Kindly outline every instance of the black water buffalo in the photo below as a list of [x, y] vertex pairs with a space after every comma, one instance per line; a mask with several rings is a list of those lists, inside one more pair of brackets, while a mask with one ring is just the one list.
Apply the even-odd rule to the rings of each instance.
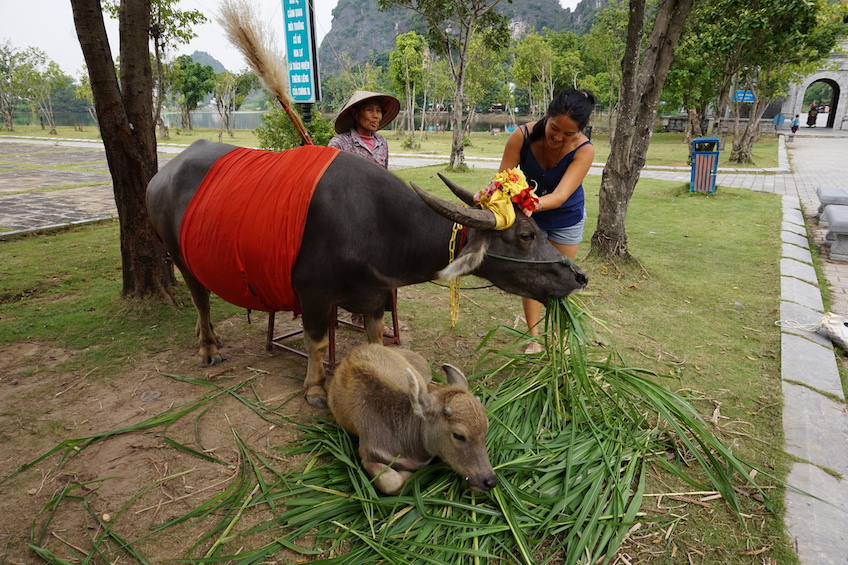
[[[512, 227], [496, 231], [493, 213], [440, 200], [412, 184], [412, 191], [395, 175], [351, 153], [338, 152], [317, 180], [307, 209], [300, 245], [289, 279], [301, 307], [305, 349], [309, 354], [305, 385], [307, 401], [316, 406], [326, 406], [324, 356], [328, 343], [328, 328], [333, 305], [364, 315], [368, 341], [374, 343], [382, 340], [385, 297], [390, 289], [436, 279], [448, 279], [467, 274], [482, 276], [507, 292], [540, 300], [562, 297], [585, 286], [588, 278], [547, 241], [534, 221], [519, 211]], [[198, 312], [199, 355], [202, 366], [220, 362], [220, 340], [210, 324], [209, 291], [222, 294], [215, 284], [202, 284], [189, 268], [180, 243], [180, 229], [190, 203], [215, 162], [233, 151], [249, 151], [226, 144], [197, 141], [167, 164], [150, 181], [147, 192], [147, 207], [151, 221], [183, 274]], [[465, 244], [457, 243], [456, 260], [449, 262], [449, 248], [455, 222], [467, 228], [459, 237]], [[472, 194], [442, 178], [462, 201], [473, 207]], [[250, 223], [250, 219], [238, 215], [239, 210], [227, 210], [221, 221]], [[236, 181], [238, 194], [251, 194], [252, 180]], [[203, 244], [214, 250], [227, 243], [219, 238], [207, 236]], [[284, 152], [294, 157], [306, 154], [307, 148], [297, 148]], [[283, 175], [277, 180], [282, 193], [290, 175]], [[254, 260], [262, 260], [261, 254], [255, 254]], [[285, 208], [275, 214], [286, 214]]]

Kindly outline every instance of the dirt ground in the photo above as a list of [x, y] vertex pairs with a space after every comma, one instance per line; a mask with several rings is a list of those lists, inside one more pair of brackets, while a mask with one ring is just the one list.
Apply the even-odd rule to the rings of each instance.
[[[148, 533], [151, 526], [180, 516], [233, 484], [241, 457], [234, 438], [235, 432], [256, 451], [283, 470], [290, 464], [276, 448], [298, 438], [294, 426], [270, 424], [230, 395], [223, 395], [176, 422], [103, 438], [78, 451], [71, 449], [60, 467], [61, 452], [48, 457], [0, 485], [3, 511], [0, 515], [0, 564], [44, 563], [27, 545], [34, 542], [62, 559], [76, 564], [91, 548], [108, 523], [123, 540], [134, 540]], [[3, 367], [0, 377], [0, 440], [3, 456], [0, 465], [0, 478], [10, 477], [20, 465], [34, 460], [67, 439], [80, 438], [133, 426], [163, 412], [214, 393], [215, 389], [166, 376], [179, 375], [231, 388], [288, 416], [326, 416], [330, 413], [309, 406], [302, 396], [302, 380], [306, 367], [305, 359], [279, 349], [265, 351], [264, 335], [268, 320], [265, 313], [253, 313], [251, 326], [243, 315], [226, 319], [216, 327], [225, 340], [224, 363], [211, 368], [197, 367], [193, 349], [166, 347], [150, 359], [129, 359], [119, 367], [93, 368], [87, 374], [66, 373], [56, 367], [77, 353], [37, 343], [16, 343], [0, 348]], [[209, 528], [210, 519], [197, 518], [136, 543], [136, 549], [154, 564], [184, 557]], [[353, 345], [365, 342], [364, 335], [345, 328], [338, 335], [339, 358]], [[101, 545], [114, 551], [95, 558], [92, 563], [137, 562], [110, 542]], [[175, 447], [173, 441], [229, 463], [207, 461]], [[278, 332], [297, 325], [283, 313], [278, 316]], [[68, 496], [54, 513], [49, 501], [64, 491]], [[279, 555], [279, 563], [304, 561], [303, 557]], [[209, 544], [208, 540], [190, 555], [201, 554]], [[411, 336], [403, 331], [404, 346], [411, 344]]]

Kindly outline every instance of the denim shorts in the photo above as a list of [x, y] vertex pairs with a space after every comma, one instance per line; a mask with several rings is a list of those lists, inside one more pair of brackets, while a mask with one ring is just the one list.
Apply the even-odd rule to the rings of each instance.
[[549, 230], [542, 229], [543, 234], [552, 242], [564, 245], [577, 245], [581, 243], [583, 238], [583, 231], [585, 223], [585, 211], [584, 218], [577, 223], [571, 226]]

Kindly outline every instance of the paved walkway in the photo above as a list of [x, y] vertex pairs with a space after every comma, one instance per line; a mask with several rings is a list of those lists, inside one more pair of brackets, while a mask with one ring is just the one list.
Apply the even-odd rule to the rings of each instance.
[[[787, 452], [796, 457], [787, 482], [822, 500], [790, 488], [786, 498], [786, 525], [803, 565], [848, 564], [848, 413], [838, 371], [838, 361], [829, 340], [802, 328], [817, 323], [825, 312], [807, 238], [808, 227], [814, 241], [821, 242], [825, 235], [813, 216], [819, 205], [815, 189], [824, 185], [848, 188], [848, 132], [802, 128], [792, 143], [781, 137], [778, 167], [749, 173], [719, 169], [717, 186], [733, 186], [783, 195], [780, 321], [788, 322], [782, 325], [781, 375], [784, 395], [783, 421]], [[0, 240], [36, 229], [115, 216], [115, 206], [102, 146], [86, 142], [49, 140], [37, 146], [35, 140], [0, 137], [0, 227], [17, 231], [0, 235]], [[848, 262], [832, 262], [822, 256], [823, 271], [832, 295], [832, 312], [848, 316]], [[404, 156], [392, 154], [390, 169], [445, 163], [447, 156]], [[690, 168], [667, 169], [645, 168], [641, 177], [688, 183]], [[499, 164], [497, 159], [468, 159], [469, 166], [495, 169]], [[32, 168], [22, 170], [18, 163], [37, 165], [41, 163], [66, 163], [62, 170]], [[75, 188], [38, 192], [30, 191], [59, 185]], [[177, 153], [180, 148], [160, 147], [162, 153]], [[592, 168], [591, 174], [601, 174], [601, 165]]]

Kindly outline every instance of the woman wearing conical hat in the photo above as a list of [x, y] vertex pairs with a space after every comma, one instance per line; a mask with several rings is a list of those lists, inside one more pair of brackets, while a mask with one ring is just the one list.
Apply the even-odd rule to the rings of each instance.
[[337, 135], [330, 140], [329, 146], [357, 154], [383, 167], [388, 169], [388, 147], [386, 139], [377, 132], [393, 121], [399, 112], [400, 104], [397, 98], [381, 93], [356, 90], [336, 118], [334, 128]]

